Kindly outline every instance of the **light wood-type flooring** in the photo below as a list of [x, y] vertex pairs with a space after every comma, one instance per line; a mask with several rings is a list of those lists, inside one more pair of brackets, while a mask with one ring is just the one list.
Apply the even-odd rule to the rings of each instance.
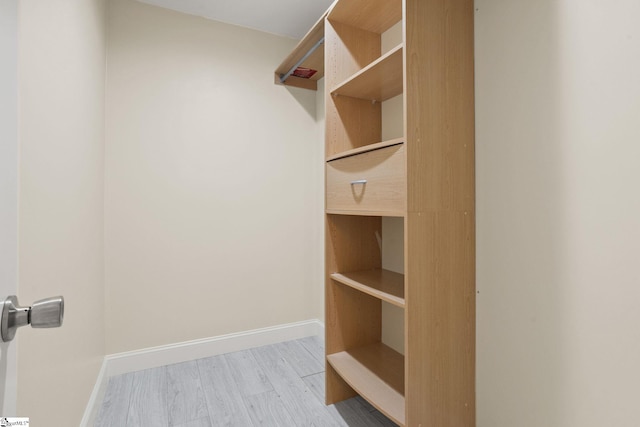
[[94, 427], [204, 427], [223, 426], [256, 427], [260, 426], [295, 427], [313, 426], [318, 427], [341, 426], [375, 427], [397, 426], [359, 396], [330, 406], [324, 406], [324, 350], [322, 340], [316, 336], [297, 340], [115, 376], [110, 380]]

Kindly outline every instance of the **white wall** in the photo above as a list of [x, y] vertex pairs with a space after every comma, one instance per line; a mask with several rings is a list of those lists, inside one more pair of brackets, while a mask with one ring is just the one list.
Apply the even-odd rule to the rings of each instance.
[[638, 385], [640, 381], [640, 272], [638, 265], [640, 250], [640, 80], [637, 73], [640, 68], [640, 4], [635, 0], [581, 2], [577, 0], [521, 2], [508, 0], [476, 0], [476, 12], [477, 279], [477, 379], [478, 427], [589, 427], [638, 425]]
[[107, 353], [114, 353], [320, 317], [318, 300], [322, 283], [317, 256], [322, 244], [317, 226], [322, 167], [316, 158], [319, 142], [315, 92], [273, 85], [273, 71], [294, 45], [295, 41], [146, 5], [130, 0], [112, 0], [109, 11], [108, 42], [106, 180], [106, 237]]
[[104, 351], [103, 208], [105, 33], [105, 13], [103, 0], [21, 0], [19, 14], [19, 114], [20, 118], [19, 269], [18, 295], [21, 303], [26, 304], [48, 296], [63, 295], [66, 303], [64, 325], [58, 329], [41, 329], [23, 328], [18, 334], [18, 414], [31, 418], [32, 424], [64, 427], [78, 425], [97, 375]]

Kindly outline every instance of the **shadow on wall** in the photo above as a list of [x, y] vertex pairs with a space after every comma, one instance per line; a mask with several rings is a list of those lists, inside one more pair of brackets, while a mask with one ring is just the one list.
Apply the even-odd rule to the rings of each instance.
[[551, 0], [532, 2], [513, 2], [506, 0], [476, 0], [475, 18], [477, 213], [477, 416], [479, 427], [500, 427], [509, 426], [530, 427], [563, 425], [563, 374], [565, 366], [564, 329], [563, 259], [565, 254], [563, 235], [564, 195], [559, 93], [560, 85], [557, 14], [558, 2]]
[[324, 96], [321, 93], [308, 90], [309, 89], [296, 88], [288, 86], [282, 86], [282, 88], [286, 89], [289, 93], [297, 102], [307, 113], [315, 121], [317, 118], [317, 114], [315, 97], [308, 96], [308, 93], [311, 92], [318, 94], [317, 96]]
[[636, 18], [640, 13], [638, 0], [621, 0], [613, 7], [605, 2], [554, 1], [514, 2], [506, 0], [476, 0], [476, 30], [478, 291], [478, 427], [588, 427], [637, 425], [637, 386], [640, 379], [640, 330], [638, 256], [640, 252], [640, 193], [637, 188], [640, 177], [637, 161], [640, 156], [640, 82], [636, 76], [640, 63], [640, 31]]

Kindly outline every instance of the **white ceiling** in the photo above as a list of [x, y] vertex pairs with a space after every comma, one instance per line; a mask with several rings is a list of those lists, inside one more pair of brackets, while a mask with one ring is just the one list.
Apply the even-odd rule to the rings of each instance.
[[334, 0], [138, 0], [146, 3], [193, 15], [201, 16], [206, 18], [285, 36], [300, 40], [304, 35], [328, 8]]

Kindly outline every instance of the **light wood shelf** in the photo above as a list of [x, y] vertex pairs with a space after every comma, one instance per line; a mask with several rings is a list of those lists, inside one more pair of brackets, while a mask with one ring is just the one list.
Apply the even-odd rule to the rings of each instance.
[[357, 28], [376, 33], [381, 34], [402, 19], [402, 0], [354, 0], [352, 1], [338, 1], [334, 6], [328, 16], [330, 20], [343, 23]]
[[360, 271], [345, 273], [332, 273], [330, 277], [336, 281], [399, 307], [405, 308], [404, 289], [404, 275], [384, 269], [375, 269], [373, 270]]
[[325, 214], [336, 215], [361, 216], [370, 217], [405, 217], [405, 211], [401, 210], [393, 211], [368, 211], [364, 210], [358, 211], [351, 210], [331, 209], [325, 209]]
[[332, 155], [326, 158], [327, 162], [371, 151], [404, 143], [405, 138], [396, 138], [393, 139], [376, 143], [367, 145]]
[[404, 372], [404, 356], [380, 342], [372, 345], [351, 349], [337, 353], [328, 355], [327, 360], [331, 365], [350, 386], [375, 407], [388, 417], [403, 427], [405, 423]]
[[285, 58], [275, 71], [275, 83], [280, 84], [314, 90], [317, 90], [317, 81], [324, 77], [324, 46], [320, 45], [302, 62], [297, 66], [311, 69], [317, 72], [309, 78], [297, 77], [291, 74], [283, 83], [280, 78], [285, 75], [302, 60], [307, 53], [319, 43], [323, 43], [324, 37], [324, 22], [328, 12], [325, 12], [323, 15], [294, 48], [292, 52]]
[[403, 90], [403, 46], [399, 45], [333, 89], [330, 93], [334, 96], [344, 96], [381, 102], [401, 94]]

